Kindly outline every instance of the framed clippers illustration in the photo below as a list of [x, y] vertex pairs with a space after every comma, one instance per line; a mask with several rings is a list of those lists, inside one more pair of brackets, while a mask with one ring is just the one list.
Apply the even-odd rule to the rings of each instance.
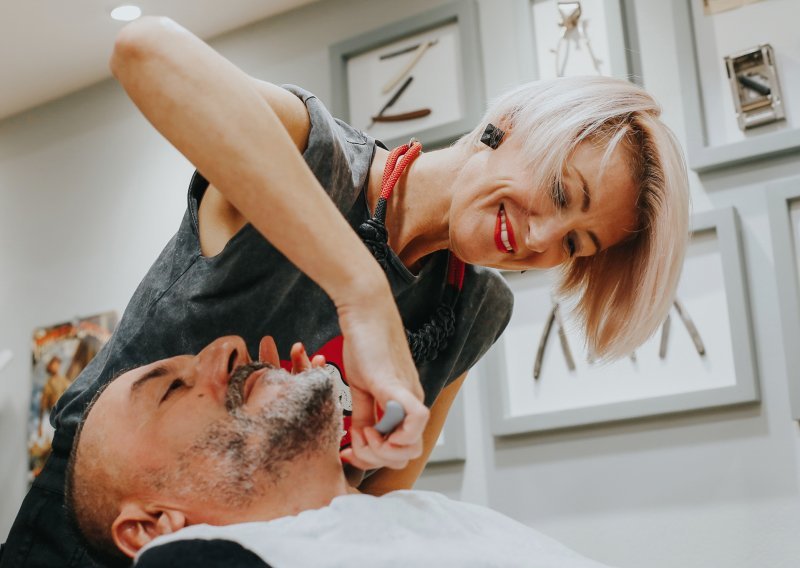
[[563, 76], [586, 75], [605, 75], [625, 78], [641, 85], [641, 67], [632, 1], [628, 0], [517, 0], [518, 19], [521, 23], [519, 34], [523, 39], [522, 60], [528, 76], [532, 79], [545, 79]]
[[798, 58], [796, 23], [800, 15], [800, 4], [794, 0], [772, 0], [765, 2], [750, 0], [679, 0], [671, 4], [674, 16], [679, 73], [686, 130], [687, 155], [690, 167], [700, 173], [773, 156], [800, 149], [800, 118], [792, 107], [800, 87], [800, 62]]
[[332, 113], [381, 141], [390, 148], [407, 142], [412, 135], [426, 145], [448, 143], [473, 128], [482, 115], [485, 105], [478, 35], [477, 8], [472, 0], [461, 0], [334, 45], [330, 49], [331, 67], [333, 75]]
[[786, 365], [789, 372], [789, 391], [792, 417], [800, 422], [800, 379], [794, 370], [800, 368], [800, 299], [800, 177], [795, 177], [771, 184], [767, 188], [769, 223], [772, 233], [775, 274], [778, 291], [778, 300], [781, 307], [780, 315]]
[[487, 356], [485, 371], [490, 381], [492, 430], [498, 436], [549, 430], [759, 401], [749, 305], [737, 214], [730, 207], [694, 215], [693, 230], [676, 298], [670, 313], [653, 337], [630, 356], [606, 365], [588, 361], [582, 338], [564, 310], [550, 298], [552, 276], [545, 272], [506, 273], [507, 280], [515, 295], [514, 313], [506, 331]]

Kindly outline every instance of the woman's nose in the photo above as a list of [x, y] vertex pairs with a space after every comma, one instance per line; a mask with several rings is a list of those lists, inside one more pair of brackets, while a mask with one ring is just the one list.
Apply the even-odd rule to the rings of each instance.
[[533, 252], [542, 253], [554, 246], [559, 246], [567, 232], [566, 224], [564, 219], [556, 218], [544, 218], [540, 216], [533, 216], [529, 219], [527, 234], [525, 240], [526, 247]]

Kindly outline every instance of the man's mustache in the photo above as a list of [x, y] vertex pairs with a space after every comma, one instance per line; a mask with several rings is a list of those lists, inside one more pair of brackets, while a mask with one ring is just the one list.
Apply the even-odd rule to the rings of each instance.
[[244, 385], [248, 378], [256, 371], [267, 368], [274, 369], [275, 367], [271, 364], [259, 361], [255, 361], [236, 367], [231, 375], [226, 394], [225, 403], [226, 409], [230, 414], [242, 406], [244, 403]]

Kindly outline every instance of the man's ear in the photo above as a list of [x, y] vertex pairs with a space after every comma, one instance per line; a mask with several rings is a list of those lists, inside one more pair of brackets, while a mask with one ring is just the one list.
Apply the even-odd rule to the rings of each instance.
[[143, 547], [158, 536], [172, 533], [186, 526], [188, 522], [183, 512], [165, 507], [153, 506], [148, 506], [138, 503], [127, 501], [123, 505], [119, 514], [112, 525], [112, 536], [115, 543], [127, 556], [132, 557]]

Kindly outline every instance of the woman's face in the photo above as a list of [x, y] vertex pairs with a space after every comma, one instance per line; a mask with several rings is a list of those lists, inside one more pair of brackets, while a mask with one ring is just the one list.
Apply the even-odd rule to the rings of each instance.
[[521, 164], [519, 143], [512, 135], [508, 135], [496, 150], [481, 150], [471, 156], [455, 181], [456, 194], [451, 205], [449, 226], [450, 246], [457, 256], [468, 263], [512, 270], [555, 267], [573, 256], [590, 256], [624, 240], [635, 230], [637, 221], [636, 202], [638, 193], [625, 158], [625, 150], [620, 144], [615, 148], [601, 173], [600, 168], [606, 148], [587, 140], [580, 143], [568, 158], [563, 173], [561, 199], [554, 199], [551, 187], [536, 187], [532, 177]]

